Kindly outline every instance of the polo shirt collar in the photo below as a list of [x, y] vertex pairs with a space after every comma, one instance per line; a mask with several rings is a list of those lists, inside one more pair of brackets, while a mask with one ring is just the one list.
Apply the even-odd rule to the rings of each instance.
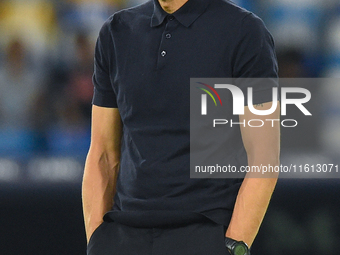
[[151, 18], [151, 27], [154, 27], [159, 25], [162, 24], [165, 18], [170, 15], [174, 16], [180, 23], [186, 27], [189, 27], [206, 9], [209, 3], [209, 0], [188, 0], [182, 7], [172, 14], [169, 14], [163, 10], [158, 1], [159, 0], [153, 0], [154, 4], [154, 10], [153, 14]]

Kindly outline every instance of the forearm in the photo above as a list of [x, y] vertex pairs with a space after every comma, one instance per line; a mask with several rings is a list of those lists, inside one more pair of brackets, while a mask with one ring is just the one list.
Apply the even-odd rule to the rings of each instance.
[[110, 156], [104, 153], [100, 156], [96, 156], [90, 151], [86, 161], [84, 173], [82, 190], [83, 210], [87, 240], [89, 240], [94, 230], [102, 223], [104, 214], [112, 208], [113, 204], [113, 199], [116, 187], [116, 180], [119, 168], [119, 162], [117, 161], [110, 162]]
[[[260, 173], [247, 173], [246, 177], [243, 181], [238, 194], [234, 208], [232, 218], [227, 230], [226, 236], [236, 240], [243, 241], [251, 246], [257, 234], [267, 209], [278, 178], [278, 173], [270, 173], [268, 172], [264, 174]], [[277, 123], [273, 126], [265, 123], [261, 128], [245, 127], [241, 127], [241, 132], [243, 141], [247, 154], [249, 166], [270, 166], [274, 167], [279, 165], [280, 143], [280, 127]], [[272, 114], [263, 116], [258, 116], [251, 113], [246, 106], [244, 116], [240, 116], [240, 121], [247, 121], [251, 119], [279, 119], [279, 106]], [[269, 102], [256, 106], [265, 111], [270, 108], [272, 103]]]
[[265, 214], [272, 194], [276, 184], [277, 178], [246, 178], [241, 185], [235, 205], [231, 221], [226, 232], [226, 236], [236, 240], [241, 240], [248, 244], [248, 246], [251, 246], [257, 234]]

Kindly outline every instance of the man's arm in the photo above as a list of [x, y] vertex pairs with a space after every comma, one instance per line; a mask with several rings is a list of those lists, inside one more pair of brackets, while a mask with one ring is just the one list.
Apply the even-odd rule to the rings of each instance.
[[91, 143], [88, 155], [86, 160], [83, 181], [82, 191], [83, 209], [87, 240], [88, 242], [95, 229], [103, 222], [102, 218], [107, 211], [111, 210], [113, 203], [113, 199], [115, 192], [117, 176], [119, 170], [120, 150], [122, 127], [120, 115], [117, 108], [109, 108], [99, 107], [94, 105], [92, 109], [92, 126]]
[[[243, 241], [251, 246], [257, 234], [268, 206], [269, 202], [277, 181], [278, 174], [267, 174], [262, 178], [257, 178], [248, 174], [241, 185], [236, 201], [231, 221], [226, 232], [226, 236], [239, 241]], [[249, 166], [270, 165], [274, 167], [279, 165], [280, 139], [280, 123], [277, 121], [265, 121], [267, 119], [280, 119], [279, 108], [271, 115], [261, 116], [255, 115], [245, 106], [245, 114], [240, 117], [240, 122], [247, 121], [251, 119], [259, 119], [263, 120], [265, 124], [261, 127], [249, 127], [246, 123], [245, 127], [241, 125], [241, 132], [244, 145], [247, 153]], [[259, 110], [265, 110], [271, 108], [271, 102], [255, 106], [254, 107]], [[274, 127], [271, 126], [273, 122]]]

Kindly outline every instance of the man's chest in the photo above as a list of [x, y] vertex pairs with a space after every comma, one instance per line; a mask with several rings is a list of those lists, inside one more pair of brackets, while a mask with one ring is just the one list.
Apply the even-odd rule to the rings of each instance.
[[190, 78], [205, 77], [232, 77], [233, 67], [233, 50], [235, 43], [231, 30], [220, 28], [216, 24], [210, 25], [198, 22], [189, 27], [184, 26], [175, 20], [167, 20], [157, 27], [151, 27], [148, 21], [143, 25], [129, 26], [117, 31], [113, 31], [114, 55], [110, 60], [111, 82], [116, 93], [118, 104], [123, 105], [126, 111], [131, 111], [132, 107], [135, 111], [148, 110], [154, 112], [156, 107], [163, 113], [170, 110], [183, 109], [187, 113], [190, 95]]
[[214, 24], [206, 24], [198, 22], [189, 27], [185, 27], [176, 20], [167, 18], [160, 26], [153, 27], [147, 22], [143, 25], [126, 27], [125, 29], [113, 34], [115, 56], [111, 61], [113, 81], [117, 80], [142, 83], [150, 81], [156, 76], [161, 73], [163, 78], [168, 80], [172, 76], [179, 80], [191, 77], [228, 77], [232, 76], [232, 68], [233, 50], [235, 43], [232, 32], [217, 26]]

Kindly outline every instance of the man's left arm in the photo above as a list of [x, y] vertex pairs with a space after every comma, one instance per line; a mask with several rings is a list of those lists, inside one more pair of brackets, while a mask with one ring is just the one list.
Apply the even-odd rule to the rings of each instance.
[[[247, 174], [240, 188], [236, 201], [231, 221], [226, 232], [226, 236], [235, 240], [242, 241], [251, 246], [257, 234], [267, 209], [278, 178], [278, 173], [269, 173], [259, 176]], [[280, 142], [280, 121], [269, 121], [267, 120], [280, 119], [279, 103], [276, 111], [269, 115], [261, 116], [251, 113], [248, 107], [245, 107], [245, 114], [240, 116], [240, 122], [245, 121], [246, 125], [240, 125], [243, 142], [247, 153], [248, 161], [248, 166], [272, 166], [274, 167], [279, 165]], [[261, 127], [251, 127], [247, 124], [250, 119], [262, 120], [265, 124]], [[272, 102], [253, 106], [258, 110], [265, 110], [271, 108]]]

